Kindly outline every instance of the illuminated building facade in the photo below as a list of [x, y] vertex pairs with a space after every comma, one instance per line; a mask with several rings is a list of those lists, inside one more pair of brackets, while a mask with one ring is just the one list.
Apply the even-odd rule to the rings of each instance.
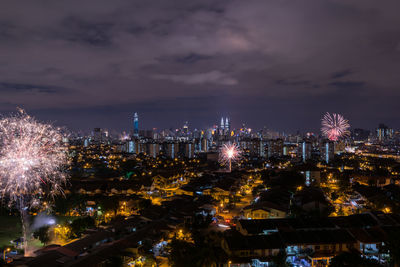
[[135, 137], [138, 137], [139, 135], [139, 120], [138, 115], [135, 111], [134, 116], [134, 122], [133, 120], [134, 131], [133, 133]]

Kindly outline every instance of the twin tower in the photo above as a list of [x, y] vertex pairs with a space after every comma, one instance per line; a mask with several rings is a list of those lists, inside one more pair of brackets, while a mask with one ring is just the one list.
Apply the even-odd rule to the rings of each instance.
[[229, 131], [231, 127], [230, 122], [230, 121], [227, 116], [225, 119], [225, 123], [224, 120], [224, 119], [222, 116], [221, 121], [220, 127], [222, 130]]

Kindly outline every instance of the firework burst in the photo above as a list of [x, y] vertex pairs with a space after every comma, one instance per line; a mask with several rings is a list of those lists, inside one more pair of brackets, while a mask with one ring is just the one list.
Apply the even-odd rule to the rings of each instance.
[[332, 141], [336, 141], [343, 137], [347, 137], [351, 134], [350, 133], [348, 129], [350, 128], [350, 124], [348, 122], [342, 115], [338, 114], [331, 114], [327, 112], [322, 119], [322, 126], [321, 130], [324, 136], [328, 138], [328, 139]]
[[[40, 204], [40, 198], [45, 195], [54, 195], [63, 191], [61, 185], [65, 182], [66, 176], [63, 168], [67, 162], [67, 158], [66, 147], [63, 143], [63, 135], [60, 130], [49, 125], [38, 122], [33, 118], [28, 115], [21, 109], [18, 114], [0, 119], [0, 196], [3, 201], [7, 200], [10, 206], [14, 205], [20, 210], [23, 227], [26, 228], [26, 221], [27, 211], [31, 206]], [[25, 228], [24, 233], [25, 249], [27, 237]]]
[[239, 147], [235, 144], [225, 144], [221, 149], [220, 153], [219, 162], [224, 165], [227, 166], [230, 172], [232, 168], [232, 162], [239, 160], [241, 153], [241, 151]]

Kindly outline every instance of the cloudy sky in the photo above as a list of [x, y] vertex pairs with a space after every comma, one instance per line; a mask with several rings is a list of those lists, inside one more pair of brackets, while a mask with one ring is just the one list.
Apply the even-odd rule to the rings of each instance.
[[0, 7], [0, 113], [7, 113], [19, 106], [42, 120], [55, 122], [73, 129], [87, 129], [98, 127], [130, 130], [133, 112], [139, 112], [142, 128], [165, 128], [181, 126], [186, 119], [194, 127], [205, 127], [217, 122], [222, 115], [231, 117], [234, 127], [244, 123], [254, 128], [266, 127], [273, 129], [289, 131], [318, 130], [321, 114], [327, 111], [341, 113], [356, 127], [373, 129], [380, 121], [398, 129], [400, 125], [400, 1], [339, 0], [331, 1], [312, 0], [208, 1], [169, 0], [135, 1], [104, 0], [32, 1], [5, 1]]

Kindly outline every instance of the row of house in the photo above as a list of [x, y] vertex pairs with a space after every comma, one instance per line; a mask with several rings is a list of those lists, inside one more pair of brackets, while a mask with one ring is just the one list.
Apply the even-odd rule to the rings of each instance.
[[318, 219], [306, 218], [263, 219], [259, 220], [239, 220], [235, 230], [227, 231], [222, 242], [222, 247], [229, 256], [233, 266], [269, 266], [274, 258], [278, 256], [280, 252], [285, 252], [290, 263], [302, 266], [328, 266], [331, 259], [342, 252], [358, 252], [364, 257], [383, 262], [387, 260], [388, 254], [382, 250], [385, 243], [395, 231], [400, 231], [400, 216], [395, 214], [386, 214], [378, 212], [347, 216], [319, 218]]
[[329, 203], [320, 189], [315, 187], [307, 187], [294, 193], [282, 188], [273, 188], [260, 194], [255, 202], [243, 208], [243, 217], [250, 219], [284, 218], [292, 214], [294, 209], [296, 209], [298, 214], [300, 212], [305, 213], [314, 212], [321, 213], [329, 207]]

